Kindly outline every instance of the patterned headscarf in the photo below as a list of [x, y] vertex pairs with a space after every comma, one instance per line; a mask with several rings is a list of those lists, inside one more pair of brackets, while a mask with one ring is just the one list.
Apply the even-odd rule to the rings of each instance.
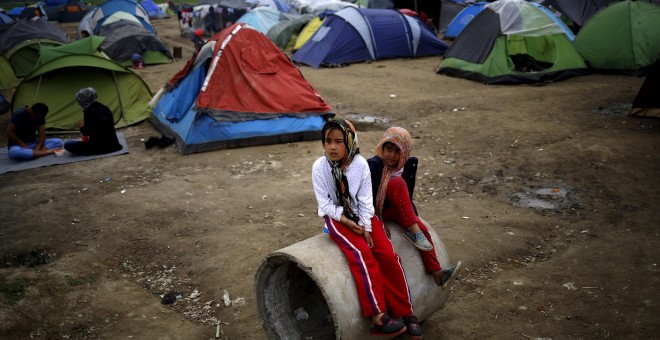
[[[406, 129], [399, 127], [391, 127], [386, 130], [377, 146], [375, 151], [378, 157], [383, 160], [384, 166], [381, 179], [376, 198], [376, 205], [375, 207], [377, 216], [382, 219], [382, 213], [384, 201], [386, 196], [387, 186], [389, 181], [392, 176], [399, 175], [403, 167], [411, 156], [412, 148], [412, 137]], [[383, 145], [388, 142], [397, 146], [400, 151], [400, 160], [395, 168], [390, 167], [384, 160]]]
[[359, 218], [356, 213], [352, 210], [350, 202], [350, 195], [348, 181], [345, 175], [346, 167], [351, 164], [354, 157], [360, 152], [359, 147], [357, 134], [351, 122], [347, 120], [331, 120], [326, 123], [322, 129], [323, 143], [325, 143], [325, 137], [327, 132], [331, 129], [337, 129], [343, 132], [344, 140], [344, 144], [346, 151], [343, 159], [338, 161], [331, 161], [326, 154], [326, 158], [331, 166], [332, 172], [336, 187], [337, 198], [344, 209], [342, 214], [359, 225]]
[[87, 87], [87, 88], [80, 89], [76, 94], [76, 99], [77, 101], [83, 109], [87, 109], [92, 103], [96, 102], [97, 98], [97, 93], [95, 89], [91, 87]]

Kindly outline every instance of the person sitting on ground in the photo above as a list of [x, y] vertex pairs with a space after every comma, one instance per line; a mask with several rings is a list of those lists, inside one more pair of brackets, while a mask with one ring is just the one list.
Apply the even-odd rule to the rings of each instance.
[[83, 136], [83, 140], [70, 140], [65, 142], [64, 148], [71, 153], [81, 155], [92, 155], [109, 153], [121, 150], [122, 146], [119, 142], [115, 131], [113, 114], [109, 108], [103, 104], [97, 101], [97, 94], [94, 88], [88, 87], [78, 91], [76, 95], [76, 100], [83, 109], [83, 119], [80, 123], [80, 131]]
[[[322, 127], [322, 141], [324, 154], [314, 162], [312, 170], [312, 179], [315, 196], [318, 204], [318, 215], [324, 219], [326, 228], [330, 237], [345, 255], [357, 290], [357, 294], [363, 317], [370, 318], [372, 323], [370, 334], [393, 337], [408, 331], [408, 335], [414, 339], [422, 339], [422, 330], [414, 314], [409, 290], [400, 259], [386, 235], [382, 223], [374, 214], [370, 175], [367, 162], [359, 153], [358, 139], [353, 125], [347, 120], [331, 120]], [[402, 316], [403, 322], [394, 319]]]
[[143, 59], [142, 55], [139, 53], [134, 53], [131, 58], [132, 64], [133, 69], [143, 69], [144, 60]]
[[448, 285], [462, 270], [462, 262], [458, 261], [454, 266], [443, 270], [438, 260], [428, 228], [418, 216], [412, 198], [418, 161], [417, 157], [411, 157], [412, 145], [412, 139], [408, 131], [400, 127], [391, 127], [386, 130], [376, 148], [376, 155], [368, 160], [372, 182], [372, 192], [376, 214], [383, 221], [393, 221], [405, 228], [404, 235], [420, 252], [424, 266], [427, 272], [433, 275], [434, 282], [444, 290]]
[[7, 128], [8, 144], [8, 157], [15, 160], [29, 160], [54, 154], [56, 149], [61, 148], [63, 143], [61, 139], [57, 138], [45, 138], [45, 118], [49, 110], [48, 106], [43, 103], [36, 103], [29, 107], [21, 108], [13, 112]]

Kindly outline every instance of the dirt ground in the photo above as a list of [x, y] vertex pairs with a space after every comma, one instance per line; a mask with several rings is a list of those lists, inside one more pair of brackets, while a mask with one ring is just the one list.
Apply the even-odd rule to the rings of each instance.
[[[445, 307], [423, 322], [425, 339], [652, 339], [660, 335], [660, 257], [660, 193], [660, 120], [625, 116], [643, 79], [629, 76], [589, 75], [542, 86], [489, 86], [433, 73], [441, 58], [379, 61], [329, 69], [301, 67], [302, 73], [339, 115], [356, 121], [363, 154], [369, 157], [384, 128], [395, 125], [407, 128], [414, 137], [414, 153], [420, 160], [415, 200], [421, 216], [435, 228], [453, 260], [462, 259], [468, 267], [453, 286]], [[254, 278], [258, 266], [268, 254], [318, 234], [323, 223], [317, 215], [311, 180], [311, 164], [323, 152], [319, 141], [224, 150], [181, 156], [174, 147], [145, 149], [143, 140], [160, 135], [148, 121], [125, 129], [130, 154], [0, 175], [0, 339], [214, 339], [219, 320], [223, 339], [266, 339], [255, 303]], [[154, 93], [187, 61], [193, 44], [181, 36], [175, 19], [155, 21], [160, 36], [170, 47], [182, 46], [184, 59], [168, 65], [150, 66], [138, 71]], [[172, 304], [161, 304], [161, 294], [178, 292], [183, 297]], [[0, 115], [3, 144], [9, 114]]]

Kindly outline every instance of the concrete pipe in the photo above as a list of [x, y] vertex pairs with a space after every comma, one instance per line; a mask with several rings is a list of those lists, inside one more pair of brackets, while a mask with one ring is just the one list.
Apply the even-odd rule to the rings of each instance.
[[[369, 335], [370, 319], [362, 317], [354, 282], [344, 255], [327, 234], [320, 234], [277, 251], [267, 256], [259, 267], [255, 276], [255, 290], [258, 310], [264, 327], [270, 339], [326, 339], [359, 340], [382, 338]], [[395, 250], [400, 256], [408, 283], [416, 316], [421, 322], [443, 307], [448, 295], [448, 291], [443, 291], [435, 284], [432, 276], [426, 273], [418, 250], [402, 234], [403, 228], [392, 222], [386, 222], [392, 233], [392, 240]], [[450, 262], [445, 248], [433, 227], [424, 221], [429, 228], [438, 258], [443, 268], [449, 267]]]

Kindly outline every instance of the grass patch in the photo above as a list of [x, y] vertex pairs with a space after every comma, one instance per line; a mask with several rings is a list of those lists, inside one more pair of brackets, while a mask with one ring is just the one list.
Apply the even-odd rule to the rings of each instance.
[[10, 281], [4, 278], [0, 278], [0, 293], [4, 294], [7, 298], [9, 304], [13, 305], [17, 302], [24, 297], [25, 292], [26, 288], [33, 284], [34, 280], [26, 279], [22, 278]]
[[92, 284], [96, 282], [98, 278], [98, 274], [90, 274], [92, 275], [76, 277], [66, 276], [64, 277], [65, 281], [68, 286], [73, 287]]

